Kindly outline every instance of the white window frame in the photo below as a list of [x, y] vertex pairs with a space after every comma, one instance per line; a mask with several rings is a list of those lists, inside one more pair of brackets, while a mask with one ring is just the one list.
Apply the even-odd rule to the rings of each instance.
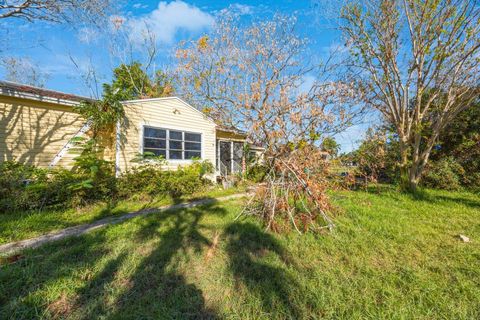
[[[165, 160], [171, 163], [190, 163], [194, 160], [190, 159], [185, 159], [185, 151], [198, 151], [196, 150], [185, 150], [185, 142], [191, 142], [200, 143], [200, 160], [204, 160], [204, 137], [203, 133], [191, 131], [187, 129], [158, 125], [146, 124], [141, 124], [140, 145], [140, 151], [143, 155], [145, 149], [144, 144], [144, 138], [145, 128], [149, 128], [161, 130], [166, 130], [166, 149], [166, 158]], [[178, 131], [182, 133], [182, 140], [176, 140], [182, 142], [182, 159], [170, 159], [170, 142], [169, 144], [170, 136], [170, 131]], [[185, 133], [190, 133], [200, 135], [200, 141], [185, 141]], [[173, 150], [180, 151], [175, 149]]]

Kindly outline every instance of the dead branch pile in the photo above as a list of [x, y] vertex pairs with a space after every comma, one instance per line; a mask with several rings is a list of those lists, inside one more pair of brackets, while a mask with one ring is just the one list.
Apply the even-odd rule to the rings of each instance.
[[334, 224], [329, 214], [331, 208], [326, 191], [328, 186], [327, 175], [328, 164], [320, 150], [315, 147], [305, 147], [281, 153], [271, 157], [267, 160], [268, 171], [265, 182], [256, 191], [241, 214], [257, 216], [263, 220], [267, 230], [279, 231], [290, 223], [299, 234], [309, 231], [319, 231], [323, 229], [333, 230]]

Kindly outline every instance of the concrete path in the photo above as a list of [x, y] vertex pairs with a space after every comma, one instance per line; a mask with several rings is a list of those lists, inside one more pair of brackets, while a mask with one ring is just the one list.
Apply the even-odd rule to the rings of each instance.
[[177, 209], [190, 208], [211, 203], [218, 201], [223, 201], [245, 197], [247, 193], [242, 193], [223, 197], [202, 199], [195, 201], [173, 205], [147, 209], [129, 213], [116, 217], [110, 217], [99, 220], [92, 223], [75, 226], [46, 234], [38, 237], [0, 245], [0, 254], [5, 255], [12, 254], [18, 251], [28, 248], [34, 248], [42, 245], [46, 243], [55, 241], [72, 236], [79, 236], [96, 229], [109, 225], [116, 224], [135, 217]]

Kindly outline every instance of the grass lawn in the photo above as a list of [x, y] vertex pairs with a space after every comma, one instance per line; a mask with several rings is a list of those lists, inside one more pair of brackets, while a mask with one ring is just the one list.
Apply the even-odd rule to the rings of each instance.
[[[380, 193], [352, 192], [335, 193], [333, 197], [341, 212], [336, 218], [337, 229], [331, 235], [274, 235], [266, 232], [252, 218], [234, 222], [233, 218], [241, 209], [240, 199], [186, 210], [165, 212], [137, 218], [90, 233], [79, 238], [73, 238], [24, 252], [18, 261], [0, 266], [0, 319], [27, 319], [37, 318], [186, 319], [301, 319], [332, 318], [356, 319], [360, 318], [431, 319], [480, 319], [480, 196], [467, 193], [429, 191], [417, 199], [389, 190]], [[463, 233], [473, 239], [468, 243], [462, 243], [457, 236]]]
[[62, 210], [49, 210], [25, 212], [15, 212], [4, 214], [0, 213], [0, 245], [11, 242], [30, 238], [61, 229], [72, 226], [92, 222], [100, 219], [143, 209], [169, 205], [178, 202], [190, 201], [198, 198], [215, 197], [221, 197], [245, 191], [245, 187], [231, 188], [226, 190], [216, 187], [206, 192], [198, 193], [191, 196], [173, 200], [171, 197], [163, 197], [152, 199], [146, 198], [126, 201], [124, 200], [113, 203], [98, 203], [83, 208]]

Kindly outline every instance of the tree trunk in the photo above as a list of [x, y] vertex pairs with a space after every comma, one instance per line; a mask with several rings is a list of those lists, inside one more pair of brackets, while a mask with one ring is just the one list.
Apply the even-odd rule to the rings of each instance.
[[399, 142], [400, 156], [401, 157], [400, 164], [400, 186], [403, 191], [410, 191], [410, 173], [408, 161], [408, 148], [407, 143], [405, 143], [401, 138]]

